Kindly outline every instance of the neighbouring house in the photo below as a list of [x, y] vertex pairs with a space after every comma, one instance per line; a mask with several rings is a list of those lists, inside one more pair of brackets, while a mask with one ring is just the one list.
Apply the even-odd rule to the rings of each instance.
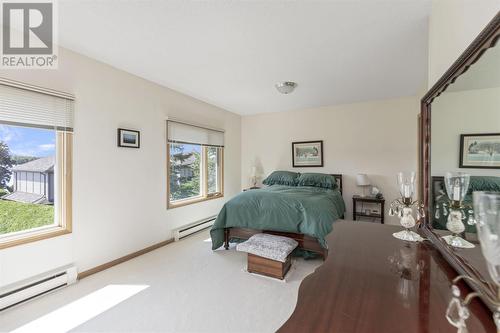
[[1, 198], [7, 200], [28, 203], [50, 204], [54, 202], [54, 174], [55, 156], [50, 156], [48, 157], [40, 158], [29, 162], [12, 167], [13, 187], [13, 193], [12, 193]]

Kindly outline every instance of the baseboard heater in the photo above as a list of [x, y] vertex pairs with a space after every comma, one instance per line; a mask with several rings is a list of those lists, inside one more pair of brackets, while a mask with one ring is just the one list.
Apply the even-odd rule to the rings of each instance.
[[216, 215], [210, 217], [184, 226], [178, 229], [174, 230], [174, 237], [175, 241], [178, 241], [183, 238], [197, 232], [210, 227], [213, 225], [216, 218]]
[[38, 275], [35, 277], [0, 289], [0, 312], [7, 309], [58, 289], [76, 282], [77, 276], [77, 270], [75, 266], [70, 265]]

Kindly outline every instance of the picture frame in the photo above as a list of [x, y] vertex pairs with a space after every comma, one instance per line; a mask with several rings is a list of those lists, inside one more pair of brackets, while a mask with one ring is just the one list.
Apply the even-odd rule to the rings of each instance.
[[117, 133], [117, 143], [118, 147], [133, 148], [140, 148], [140, 132], [136, 130], [118, 128]]
[[324, 167], [323, 156], [323, 140], [317, 140], [315, 141], [306, 141], [292, 142], [292, 167]]
[[465, 168], [492, 169], [500, 169], [500, 133], [482, 133], [478, 134], [460, 134], [460, 153], [459, 168]]

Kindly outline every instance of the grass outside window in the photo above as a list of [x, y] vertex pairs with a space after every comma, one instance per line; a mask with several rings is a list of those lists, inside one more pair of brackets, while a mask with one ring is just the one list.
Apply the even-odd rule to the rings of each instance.
[[[27, 161], [17, 164], [18, 168], [12, 168], [12, 172], [17, 172], [21, 175], [14, 177], [12, 184], [8, 184], [8, 190], [4, 189], [0, 192], [0, 249], [40, 240], [70, 233], [72, 229], [72, 133], [64, 131], [55, 131], [54, 165], [51, 179], [53, 179], [53, 199], [48, 194], [40, 198], [41, 202], [28, 203], [12, 198], [19, 192], [21, 196], [31, 196], [40, 193], [30, 192], [35, 188], [42, 189], [41, 180], [46, 180], [45, 176], [26, 176], [30, 171], [24, 171], [18, 167]], [[37, 165], [37, 158], [31, 159]]]
[[22, 203], [3, 200], [0, 200], [0, 235], [22, 231], [50, 225], [54, 225], [54, 207], [50, 205], [45, 205]]

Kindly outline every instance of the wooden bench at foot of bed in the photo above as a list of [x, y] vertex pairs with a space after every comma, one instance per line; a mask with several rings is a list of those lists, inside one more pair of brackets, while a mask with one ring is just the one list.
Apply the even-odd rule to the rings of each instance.
[[224, 248], [227, 249], [229, 248], [229, 240], [232, 238], [236, 238], [245, 240], [258, 233], [263, 233], [286, 237], [296, 240], [299, 244], [298, 247], [304, 250], [310, 251], [318, 254], [325, 260], [328, 255], [328, 250], [322, 247], [319, 243], [316, 238], [303, 234], [283, 232], [266, 230], [261, 230], [245, 228], [224, 228]]

